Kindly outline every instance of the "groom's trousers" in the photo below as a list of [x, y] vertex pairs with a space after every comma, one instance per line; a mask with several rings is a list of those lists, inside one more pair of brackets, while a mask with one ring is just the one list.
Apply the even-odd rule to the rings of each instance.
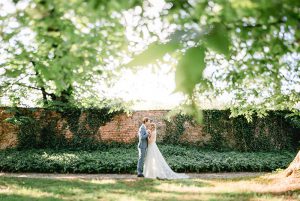
[[137, 173], [139, 174], [143, 174], [143, 170], [144, 162], [146, 154], [147, 148], [138, 148], [139, 155], [137, 167]]

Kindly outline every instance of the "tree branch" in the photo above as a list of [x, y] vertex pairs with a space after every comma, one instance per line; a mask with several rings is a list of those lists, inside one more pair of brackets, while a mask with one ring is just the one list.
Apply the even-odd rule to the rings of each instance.
[[[34, 89], [39, 91], [43, 89], [36, 87], [24, 84], [25, 83], [14, 83], [11, 85], [18, 85], [24, 87], [31, 88], [29, 89]], [[55, 96], [55, 94], [46, 92], [44, 88], [42, 87], [44, 90], [45, 95], [47, 95], [51, 97]]]
[[1, 92], [4, 93], [8, 91], [9, 87], [15, 84], [26, 77], [29, 76], [28, 74], [23, 77], [21, 77], [14, 82], [13, 83], [5, 82], [6, 86], [3, 86], [2, 84], [1, 88], [4, 87], [2, 88], [7, 88]]

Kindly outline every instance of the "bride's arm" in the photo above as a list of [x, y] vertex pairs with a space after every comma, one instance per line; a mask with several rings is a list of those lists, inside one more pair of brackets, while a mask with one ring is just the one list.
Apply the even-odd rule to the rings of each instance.
[[152, 134], [151, 130], [148, 130], [149, 135], [148, 136], [148, 140], [152, 139], [151, 138], [151, 134]]

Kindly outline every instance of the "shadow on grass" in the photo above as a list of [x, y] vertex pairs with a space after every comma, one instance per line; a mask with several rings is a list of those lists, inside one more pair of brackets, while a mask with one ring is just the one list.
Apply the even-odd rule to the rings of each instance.
[[[300, 192], [287, 192], [278, 194], [266, 193], [244, 192], [234, 192], [234, 188], [231, 192], [219, 192], [215, 191], [211, 192], [207, 189], [213, 189], [215, 187], [204, 180], [195, 180], [191, 179], [181, 180], [163, 180], [141, 179], [113, 180], [68, 180], [46, 179], [18, 178], [6, 177], [1, 177], [0, 184], [0, 200], [6, 200], [10, 201], [17, 200], [50, 200], [52, 201], [63, 200], [144, 200], [156, 201], [157, 200], [207, 200], [211, 201], [216, 200], [223, 200], [227, 201], [236, 200], [248, 201], [257, 199], [262, 200], [276, 200], [279, 198], [290, 198], [290, 200], [296, 200], [296, 197], [300, 195]], [[2, 189], [9, 189], [7, 190], [1, 190]], [[205, 191], [201, 189], [206, 189]]]
[[24, 195], [10, 194], [0, 194], [0, 200], [7, 201], [61, 201], [62, 199], [51, 197], [40, 197], [38, 198], [32, 197], [28, 195]]

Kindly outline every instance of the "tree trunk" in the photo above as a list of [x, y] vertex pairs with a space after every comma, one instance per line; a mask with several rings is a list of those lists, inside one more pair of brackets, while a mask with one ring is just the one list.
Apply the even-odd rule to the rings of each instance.
[[288, 168], [284, 171], [284, 175], [287, 177], [291, 176], [295, 176], [297, 175], [297, 171], [300, 170], [300, 150], [294, 159], [290, 164]]
[[60, 96], [55, 96], [57, 95], [52, 94], [51, 99], [54, 101], [59, 101], [63, 103], [69, 103], [73, 92], [73, 88], [74, 87], [70, 86], [68, 88], [62, 91]]

